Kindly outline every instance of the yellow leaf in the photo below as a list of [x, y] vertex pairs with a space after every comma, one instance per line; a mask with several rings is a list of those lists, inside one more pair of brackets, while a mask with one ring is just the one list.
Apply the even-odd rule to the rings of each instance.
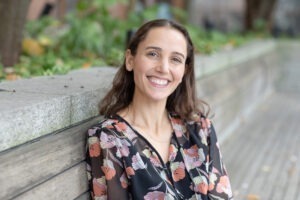
[[46, 47], [46, 46], [50, 46], [52, 43], [51, 39], [45, 36], [40, 36], [38, 39], [39, 44]]
[[7, 79], [5, 80], [10, 80], [11, 81], [19, 79], [20, 77], [14, 73], [10, 74], [7, 74], [5, 78]]
[[82, 68], [90, 68], [91, 67], [91, 63], [87, 62], [88, 63], [84, 63], [82, 66]]
[[260, 200], [260, 197], [258, 195], [252, 194], [248, 194], [247, 196], [247, 200]]
[[44, 49], [43, 48], [39, 43], [39, 42], [33, 39], [29, 38], [25, 38], [24, 40], [23, 38], [22, 45], [22, 50], [29, 55], [33, 56], [42, 55], [44, 53]]

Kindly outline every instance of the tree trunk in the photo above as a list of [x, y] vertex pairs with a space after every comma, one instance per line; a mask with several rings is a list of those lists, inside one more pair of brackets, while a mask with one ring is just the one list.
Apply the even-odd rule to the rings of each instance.
[[187, 4], [188, 2], [184, 0], [171, 0], [171, 4], [176, 7], [183, 9], [186, 9], [187, 8]]
[[271, 29], [273, 18], [272, 20], [272, 15], [275, 8], [275, 6], [276, 0], [265, 0], [264, 2], [263, 0], [260, 8], [260, 18], [264, 19], [266, 22], [266, 29], [269, 30]]
[[25, 22], [26, 22], [26, 17], [30, 1], [31, 0], [0, 0], [0, 11], [1, 15], [0, 20], [0, 56], [1, 62], [5, 67], [12, 66], [18, 62], [19, 57], [21, 50], [22, 35]]
[[265, 21], [266, 23], [265, 29], [270, 31], [270, 27], [272, 22], [272, 15], [275, 7], [276, 1], [277, 0], [246, 0], [246, 2], [245, 7], [246, 5], [245, 12], [245, 29], [248, 30], [252, 30], [255, 28], [254, 25], [255, 21], [260, 19]]

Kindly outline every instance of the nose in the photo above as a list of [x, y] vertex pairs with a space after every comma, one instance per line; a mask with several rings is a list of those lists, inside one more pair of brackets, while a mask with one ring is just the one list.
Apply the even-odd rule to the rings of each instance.
[[163, 59], [160, 60], [157, 65], [156, 68], [157, 71], [163, 73], [168, 73], [169, 69], [169, 66], [170, 64], [168, 59], [163, 58]]

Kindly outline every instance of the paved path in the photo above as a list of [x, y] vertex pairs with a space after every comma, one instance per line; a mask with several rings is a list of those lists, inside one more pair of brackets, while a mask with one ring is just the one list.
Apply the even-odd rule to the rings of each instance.
[[266, 99], [248, 119], [242, 124], [239, 130], [235, 131], [228, 140], [224, 141], [222, 148], [223, 155], [231, 180], [233, 189], [235, 196], [235, 200], [241, 200], [245, 199], [254, 200], [300, 200], [300, 94], [292, 93], [274, 93]]

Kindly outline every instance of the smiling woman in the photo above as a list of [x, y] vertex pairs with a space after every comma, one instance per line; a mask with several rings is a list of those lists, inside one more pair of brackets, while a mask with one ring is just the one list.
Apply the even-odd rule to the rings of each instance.
[[204, 109], [206, 105], [203, 101], [197, 99], [195, 91], [194, 64], [194, 48], [188, 33], [181, 25], [169, 20], [155, 20], [146, 23], [138, 30], [130, 42], [126, 51], [124, 62], [116, 75], [111, 89], [101, 102], [100, 111], [106, 118], [88, 131], [87, 168], [92, 198], [97, 199], [227, 199], [232, 199], [231, 189], [228, 177], [220, 155], [219, 147], [214, 129], [210, 122]]
[[176, 30], [169, 27], [161, 27], [157, 28], [154, 28], [148, 32], [148, 36], [138, 46], [136, 54], [133, 56], [129, 48], [126, 53], [126, 69], [133, 72], [135, 87], [135, 91], [133, 101], [140, 102], [150, 103], [154, 101], [160, 101], [162, 106], [165, 107], [167, 98], [177, 87], [182, 80], [184, 73], [185, 65], [185, 61], [187, 53], [187, 43], [183, 35]]

